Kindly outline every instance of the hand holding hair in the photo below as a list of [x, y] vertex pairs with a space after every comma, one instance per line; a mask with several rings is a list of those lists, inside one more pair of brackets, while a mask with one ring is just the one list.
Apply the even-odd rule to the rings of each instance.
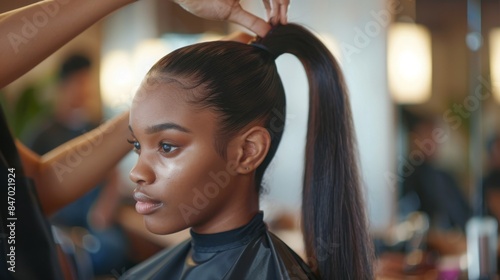
[[[0, 36], [6, 40], [0, 40], [0, 60], [6, 67], [0, 68], [0, 88], [4, 87], [31, 69], [62, 46], [96, 22], [112, 12], [124, 6], [134, 2], [134, 0], [115, 0], [111, 1], [89, 0], [76, 0], [68, 1], [46, 0], [0, 14]], [[173, 0], [189, 12], [201, 17], [214, 20], [227, 20], [244, 26], [263, 38], [272, 27], [262, 19], [248, 12], [241, 7], [238, 0]], [[58, 10], [42, 28], [38, 28], [33, 37], [20, 37], [25, 24], [22, 18], [32, 18], [35, 14], [46, 10]], [[266, 0], [265, 4], [268, 14], [282, 23], [286, 22], [286, 12], [289, 0]], [[17, 36], [15, 41], [12, 36]]]
[[283, 24], [282, 25], [288, 24], [287, 23], [287, 18], [288, 8], [290, 4], [290, 0], [263, 0], [266, 9], [268, 21], [273, 25]]
[[[241, 25], [256, 33], [259, 37], [264, 37], [271, 28], [270, 24], [253, 14], [243, 9], [238, 0], [173, 0], [190, 13], [203, 18], [214, 20], [227, 20]], [[287, 24], [287, 12], [289, 4], [289, 0], [263, 0], [269, 21], [274, 25], [279, 23], [283, 24]]]

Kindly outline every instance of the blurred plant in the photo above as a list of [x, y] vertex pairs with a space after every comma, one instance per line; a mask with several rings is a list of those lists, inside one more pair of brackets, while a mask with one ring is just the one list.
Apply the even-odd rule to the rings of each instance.
[[7, 99], [5, 92], [0, 92], [0, 102], [2, 105], [8, 123], [12, 133], [17, 138], [27, 135], [29, 131], [41, 123], [51, 111], [51, 105], [46, 101], [42, 101], [40, 97], [44, 87], [43, 85], [29, 84], [21, 91], [16, 99]]

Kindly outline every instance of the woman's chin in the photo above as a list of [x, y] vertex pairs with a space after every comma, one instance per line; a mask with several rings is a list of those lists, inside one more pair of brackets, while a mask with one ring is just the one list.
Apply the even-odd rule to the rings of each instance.
[[144, 217], [144, 221], [146, 229], [152, 233], [160, 235], [165, 235], [175, 233], [183, 230], [189, 227], [189, 226], [184, 223], [180, 223], [176, 224], [163, 221], [151, 221], [148, 217]]

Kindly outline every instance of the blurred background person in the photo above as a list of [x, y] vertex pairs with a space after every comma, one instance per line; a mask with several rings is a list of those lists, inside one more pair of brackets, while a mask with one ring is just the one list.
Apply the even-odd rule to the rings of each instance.
[[[436, 135], [435, 129], [438, 128], [435, 118], [431, 116], [421, 116], [405, 111], [404, 116], [409, 131], [407, 160], [406, 162], [411, 164], [409, 171], [402, 184], [402, 191], [400, 203], [401, 214], [406, 215], [414, 211], [422, 211], [428, 215], [431, 229], [446, 230], [457, 229], [464, 230], [466, 222], [471, 216], [471, 210], [456, 180], [450, 172], [438, 166], [435, 161], [435, 157], [440, 147], [438, 141], [435, 141]], [[424, 157], [420, 159], [410, 159], [411, 155], [418, 155]]]
[[33, 132], [30, 143], [27, 144], [32, 150], [42, 155], [50, 151], [61, 144], [78, 136], [84, 132], [92, 129], [97, 126], [91, 122], [91, 112], [87, 109], [89, 100], [93, 96], [92, 92], [91, 62], [89, 58], [80, 54], [75, 54], [66, 58], [59, 69], [57, 85], [57, 89], [53, 97], [54, 103], [52, 117], [43, 124], [40, 130]]
[[485, 200], [487, 209], [491, 215], [495, 217], [498, 220], [500, 220], [500, 135], [496, 134], [490, 139], [487, 145], [487, 152], [488, 156], [487, 167], [487, 173], [483, 181]]
[[[128, 243], [124, 232], [114, 221], [114, 215], [120, 202], [120, 195], [118, 189], [120, 182], [120, 178], [117, 170], [111, 170], [106, 180], [102, 182], [79, 199], [66, 206], [51, 216], [50, 222], [59, 228], [59, 235], [66, 235], [66, 240], [77, 246], [77, 250], [72, 251], [67, 248], [66, 253], [72, 255], [77, 271], [82, 279], [91, 277], [95, 275], [109, 274], [113, 269], [117, 270], [128, 266]], [[55, 93], [53, 113], [51, 118], [37, 131], [29, 138], [33, 141], [29, 146], [36, 153], [43, 155], [72, 139], [77, 137], [97, 127], [97, 123], [92, 123], [92, 113], [88, 104], [93, 95], [91, 70], [92, 64], [89, 58], [81, 54], [73, 54], [65, 59], [59, 69], [57, 91]], [[71, 176], [68, 172], [65, 176]]]

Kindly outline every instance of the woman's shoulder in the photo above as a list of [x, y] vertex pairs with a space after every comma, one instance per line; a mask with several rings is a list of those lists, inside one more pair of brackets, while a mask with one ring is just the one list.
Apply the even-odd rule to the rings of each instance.
[[175, 274], [179, 267], [182, 267], [188, 253], [191, 247], [191, 240], [189, 239], [182, 242], [176, 246], [172, 248], [166, 249], [160, 252], [143, 262], [135, 266], [129, 270], [123, 275], [119, 279], [125, 280], [142, 279], [154, 279], [158, 275], [165, 271], [171, 272], [171, 274]]
[[300, 256], [278, 237], [274, 234], [270, 232], [267, 232], [268, 237], [272, 242], [274, 248], [273, 249], [280, 257], [280, 265], [286, 269], [287, 274], [288, 278], [285, 277], [284, 279], [309, 279], [314, 280], [318, 279], [307, 264], [303, 260]]
[[231, 270], [224, 279], [307, 279], [317, 279], [311, 270], [299, 256], [277, 236], [266, 230], [266, 233], [248, 244]]
[[171, 249], [163, 251], [125, 273], [120, 279], [124, 280], [139, 279], [192, 279], [201, 280], [205, 279], [244, 280], [303, 279], [317, 279], [310, 269], [296, 253], [274, 234], [265, 229], [261, 234], [256, 235], [242, 246], [217, 252], [203, 253], [202, 257], [193, 254], [191, 238]]

